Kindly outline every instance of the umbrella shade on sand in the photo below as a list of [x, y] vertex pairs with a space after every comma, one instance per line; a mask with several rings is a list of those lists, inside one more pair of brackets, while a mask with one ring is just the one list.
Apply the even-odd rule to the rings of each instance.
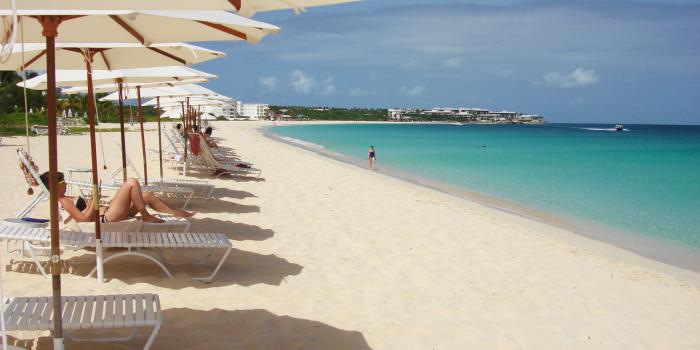
[[[110, 10], [100, 11], [78, 10], [10, 10], [0, 10], [0, 16], [8, 17], [12, 16], [13, 21], [3, 21], [0, 36], [22, 43], [46, 42], [47, 97], [49, 166], [51, 252], [51, 262], [53, 298], [53, 315], [61, 315], [61, 264], [59, 244], [59, 225], [57, 187], [58, 183], [57, 158], [55, 72], [56, 68], [55, 51], [56, 39], [60, 42], [90, 42], [95, 43], [116, 42], [140, 43], [148, 46], [154, 43], [193, 41], [242, 40], [256, 42], [269, 33], [279, 32], [279, 28], [268, 24], [251, 20], [223, 11], [118, 11]], [[54, 317], [52, 334], [55, 349], [63, 349], [63, 330], [61, 317]], [[61, 6], [62, 2], [49, 2], [45, 8], [54, 8]], [[96, 241], [98, 248], [102, 245], [99, 237]], [[134, 9], [139, 9], [139, 4], [134, 4]], [[95, 134], [93, 124], [90, 134]]]
[[[93, 0], [16, 0], [17, 8], [22, 9], [44, 9], [48, 8], [106, 10], [113, 10], [117, 9], [126, 10], [140, 9], [145, 10], [158, 10], [162, 9], [179, 10], [236, 10], [239, 14], [249, 17], [258, 12], [291, 9], [296, 13], [305, 12], [308, 7], [332, 5], [359, 1], [357, 0], [199, 0], [195, 1], [159, 0], [121, 0], [116, 2]], [[0, 0], [0, 8], [11, 8], [10, 0]]]

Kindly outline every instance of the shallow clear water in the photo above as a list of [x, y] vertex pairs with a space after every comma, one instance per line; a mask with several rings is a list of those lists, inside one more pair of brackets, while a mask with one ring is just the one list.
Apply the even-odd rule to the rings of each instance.
[[520, 203], [524, 205], [556, 214], [562, 214], [642, 234], [679, 245], [700, 248], [700, 126], [626, 125], [627, 132], [610, 131], [611, 125], [554, 124], [543, 126], [386, 124], [340, 124], [275, 127], [273, 133], [322, 145], [328, 150], [365, 160], [369, 145], [376, 146], [378, 167], [385, 165], [426, 178]]

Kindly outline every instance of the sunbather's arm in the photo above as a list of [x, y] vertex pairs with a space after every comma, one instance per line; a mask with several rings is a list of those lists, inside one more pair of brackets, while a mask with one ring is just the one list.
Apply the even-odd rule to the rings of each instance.
[[80, 211], [75, 205], [72, 199], [68, 197], [60, 198], [60, 203], [62, 206], [76, 222], [90, 222], [94, 220], [94, 210], [93, 212], [94, 199], [91, 198], [88, 202], [86, 209]]

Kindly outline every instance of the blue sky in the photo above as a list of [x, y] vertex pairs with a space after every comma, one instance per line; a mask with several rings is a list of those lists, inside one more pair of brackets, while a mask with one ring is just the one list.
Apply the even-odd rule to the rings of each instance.
[[289, 11], [260, 14], [254, 18], [281, 26], [281, 34], [267, 37], [258, 45], [239, 43], [208, 43], [204, 46], [227, 52], [228, 58], [196, 66], [221, 76], [208, 86], [238, 100], [284, 105], [357, 107], [476, 107], [541, 114], [554, 122], [600, 122], [700, 124], [700, 1], [638, 1], [608, 0], [566, 1], [517, 1], [513, 0], [465, 1], [368, 0], [363, 2], [325, 8], [310, 8], [308, 13], [298, 16]]

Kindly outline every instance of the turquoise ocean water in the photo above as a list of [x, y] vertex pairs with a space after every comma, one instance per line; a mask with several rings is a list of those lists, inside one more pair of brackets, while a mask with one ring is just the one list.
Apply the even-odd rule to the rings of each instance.
[[542, 126], [412, 124], [335, 124], [274, 127], [272, 133], [321, 145], [328, 150], [362, 160], [366, 159], [368, 146], [375, 145], [378, 166], [392, 168], [424, 178], [510, 201], [541, 211], [579, 219], [643, 236], [667, 244], [700, 250], [700, 126], [627, 125], [624, 132], [610, 131], [611, 125], [595, 125], [553, 124]]

